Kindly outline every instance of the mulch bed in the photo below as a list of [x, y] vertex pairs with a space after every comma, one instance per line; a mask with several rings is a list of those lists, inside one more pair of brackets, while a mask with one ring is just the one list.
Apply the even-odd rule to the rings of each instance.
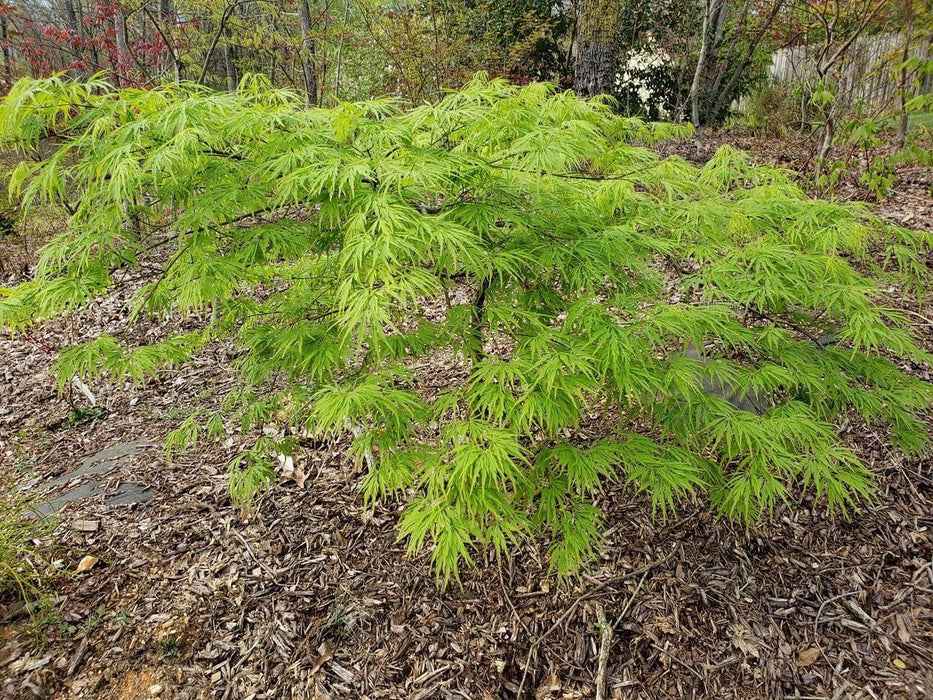
[[[245, 438], [236, 432], [220, 447], [205, 447], [167, 460], [158, 445], [192, 410], [217, 408], [235, 382], [224, 347], [211, 347], [189, 365], [145, 386], [95, 387], [107, 412], [87, 423], [64, 428], [71, 409], [55, 392], [49, 372], [61, 345], [125, 325], [119, 295], [69, 318], [0, 341], [0, 473], [10, 484], [47, 483], [103, 448], [134, 440], [150, 444], [119, 463], [111, 479], [149, 483], [156, 495], [137, 506], [111, 506], [99, 499], [68, 504], [61, 514], [51, 555], [62, 570], [55, 580], [58, 616], [35, 632], [23, 618], [0, 622], [0, 697], [141, 698], [572, 698], [594, 697], [605, 619], [613, 626], [608, 661], [609, 698], [922, 698], [933, 696], [933, 477], [930, 461], [908, 461], [889, 451], [880, 437], [855, 425], [846, 429], [878, 476], [878, 498], [846, 520], [829, 516], [811, 502], [778, 511], [770, 521], [751, 531], [714, 517], [706, 504], [687, 504], [667, 522], [654, 517], [647, 499], [612, 485], [601, 498], [609, 527], [601, 559], [570, 583], [558, 584], [546, 569], [545, 543], [527, 544], [509, 561], [484, 560], [463, 575], [462, 586], [438, 587], [423, 553], [410, 558], [396, 535], [397, 504], [386, 503], [367, 513], [357, 489], [361, 476], [337, 445], [306, 449], [300, 461], [306, 483], [282, 478], [247, 517], [229, 502], [225, 465]], [[928, 169], [895, 193], [880, 213], [932, 229]], [[78, 562], [87, 554], [100, 559], [90, 570], [77, 574]], [[158, 338], [167, 328], [155, 325], [139, 331]]]

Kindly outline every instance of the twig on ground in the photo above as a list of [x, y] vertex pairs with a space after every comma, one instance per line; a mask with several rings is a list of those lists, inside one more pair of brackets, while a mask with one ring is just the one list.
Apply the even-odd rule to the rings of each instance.
[[532, 657], [545, 639], [563, 624], [575, 611], [582, 602], [591, 598], [610, 585], [621, 582], [647, 572], [661, 565], [673, 557], [677, 550], [676, 548], [660, 559], [650, 562], [642, 567], [618, 576], [612, 577], [598, 584], [588, 591], [579, 595], [553, 624], [533, 641], [527, 654], [521, 681], [516, 694], [516, 698], [521, 698], [527, 679]]
[[597, 606], [597, 619], [599, 623], [601, 632], [601, 639], [596, 677], [596, 700], [606, 700], [607, 696], [607, 682], [609, 654], [612, 642], [614, 625], [610, 625], [607, 620], [603, 606], [601, 604]]
[[501, 559], [497, 554], [497, 566], [500, 583], [501, 588], [505, 599], [513, 614], [526, 633], [530, 635], [531, 633], [529, 629], [520, 615], [509, 595], [507, 587], [506, 588], [502, 568]]
[[828, 667], [832, 670], [832, 664], [822, 647], [818, 641], [818, 627], [822, 613], [826, 605], [832, 602], [858, 593], [858, 591], [851, 591], [834, 596], [823, 601], [818, 610], [813, 625], [813, 642], [819, 650]]

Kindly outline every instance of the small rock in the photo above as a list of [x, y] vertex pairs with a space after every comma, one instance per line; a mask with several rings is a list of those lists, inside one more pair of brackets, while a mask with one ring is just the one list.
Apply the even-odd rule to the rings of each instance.
[[77, 573], [83, 573], [89, 571], [99, 562], [98, 558], [91, 555], [87, 555], [81, 559], [77, 567]]
[[162, 685], [158, 684], [154, 684], [149, 687], [149, 694], [154, 697], [158, 696], [162, 693], [163, 689]]

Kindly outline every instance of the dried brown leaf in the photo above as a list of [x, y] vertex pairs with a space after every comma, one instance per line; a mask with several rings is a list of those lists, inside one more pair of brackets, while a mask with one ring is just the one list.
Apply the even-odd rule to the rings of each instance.
[[899, 613], [895, 618], [896, 631], [898, 639], [903, 643], [908, 643], [911, 639], [911, 635], [908, 621], [905, 615]]
[[556, 674], [551, 674], [545, 678], [545, 679], [535, 692], [535, 700], [542, 700], [561, 690], [561, 682]]
[[759, 658], [760, 654], [757, 642], [752, 635], [751, 630], [746, 627], [736, 624], [733, 628], [733, 634], [731, 640], [732, 645], [744, 654], [755, 658]]
[[811, 647], [803, 650], [798, 654], [797, 661], [797, 665], [800, 667], [804, 667], [809, 666], [816, 662], [820, 658], [821, 654], [820, 649], [815, 647]]
[[314, 675], [318, 673], [325, 664], [332, 660], [334, 653], [334, 646], [328, 641], [324, 641], [318, 649], [319, 655], [315, 660], [310, 671], [310, 675]]

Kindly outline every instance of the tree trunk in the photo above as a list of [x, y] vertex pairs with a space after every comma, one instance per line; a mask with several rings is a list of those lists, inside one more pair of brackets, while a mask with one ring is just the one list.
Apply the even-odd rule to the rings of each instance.
[[700, 83], [702, 74], [705, 68], [709, 47], [709, 31], [711, 20], [720, 7], [723, 0], [706, 0], [701, 31], [701, 42], [699, 55], [690, 90], [691, 118], [695, 131], [697, 154], [702, 155], [704, 147], [699, 107]]
[[222, 52], [224, 64], [227, 90], [232, 92], [236, 90], [238, 82], [236, 68], [234, 61], [233, 48], [229, 42], [229, 33], [225, 31], [225, 40], [222, 47]]
[[124, 87], [127, 83], [124, 70], [128, 56], [128, 48], [126, 38], [126, 27], [125, 18], [122, 7], [118, 4], [114, 12], [114, 25], [116, 54], [113, 68], [115, 73], [116, 81], [118, 87]]
[[12, 83], [12, 63], [10, 50], [8, 40], [9, 36], [8, 29], [8, 24], [5, 17], [0, 17], [0, 42], [2, 42], [3, 71], [2, 82], [2, 87], [4, 92], [9, 88]]
[[[770, 12], [767, 18], [749, 44], [741, 61], [733, 71], [725, 86], [718, 92], [713, 109], [716, 114], [720, 114], [726, 106], [725, 102], [731, 94], [734, 87], [738, 81], [752, 64], [755, 50], [767, 33], [784, 4], [786, 0], [775, 0]], [[747, 3], [742, 12], [749, 12]]]
[[902, 5], [902, 12], [905, 23], [904, 36], [899, 75], [899, 102], [900, 112], [896, 140], [896, 150], [900, 151], [905, 147], [909, 123], [907, 108], [907, 103], [910, 97], [910, 83], [912, 79], [908, 71], [907, 62], [910, 57], [910, 48], [913, 37], [913, 22], [914, 18], [913, 7], [913, 0], [903, 0]]
[[316, 73], [316, 52], [315, 43], [312, 33], [312, 27], [310, 10], [308, 0], [298, 0], [298, 11], [301, 28], [302, 44], [301, 63], [303, 68], [306, 97], [306, 105], [315, 105], [318, 101], [318, 95]]
[[[176, 84], [180, 84], [182, 77], [181, 64], [179, 52], [175, 44], [174, 39], [169, 40], [173, 33], [169, 31], [169, 27], [176, 24], [175, 10], [173, 0], [159, 0], [158, 13], [158, 19], [160, 23], [159, 31], [166, 46], [166, 60], [171, 62], [173, 71], [173, 77]], [[168, 68], [167, 64], [164, 68]]]
[[64, 0], [62, 7], [62, 11], [64, 15], [67, 26], [78, 35], [80, 33], [77, 16], [73, 0]]
[[[82, 28], [80, 23], [79, 23], [73, 0], [64, 0], [61, 7], [61, 10], [68, 28], [73, 34], [74, 37], [83, 38]], [[70, 71], [72, 78], [79, 81], [83, 81], [87, 78], [86, 71], [76, 68]], [[75, 59], [79, 58], [76, 54]]]
[[588, 98], [602, 94], [615, 94], [616, 75], [619, 65], [619, 54], [618, 33], [620, 9], [619, 0], [581, 0], [578, 7], [574, 77], [574, 90], [581, 97]]
[[343, 20], [336, 56], [336, 62], [334, 80], [334, 95], [337, 99], [340, 93], [342, 72], [342, 62], [344, 42], [344, 34], [345, 36], [348, 21], [350, 0], [345, 0]]
[[[933, 92], [933, 73], [927, 73], [922, 76], [919, 91], [920, 94], [925, 94]], [[922, 40], [919, 53], [921, 61], [925, 61], [929, 58], [931, 43], [933, 43], [933, 34]]]
[[[834, 141], [835, 133], [835, 121], [834, 104], [831, 103], [821, 108], [822, 124], [821, 140], [815, 161], [814, 182], [819, 187], [819, 181]], [[825, 84], [825, 76], [818, 72], [820, 84]]]

